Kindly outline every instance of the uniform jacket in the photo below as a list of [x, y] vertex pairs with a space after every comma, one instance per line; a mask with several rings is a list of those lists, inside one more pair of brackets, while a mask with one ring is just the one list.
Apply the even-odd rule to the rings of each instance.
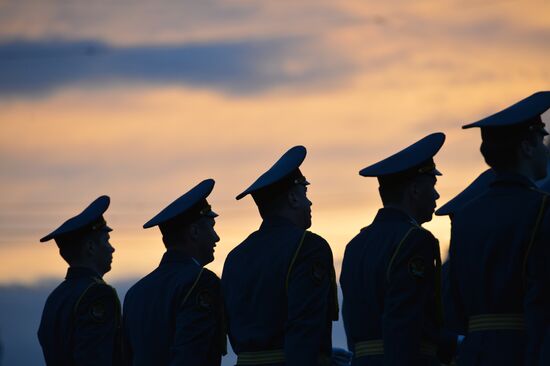
[[[543, 198], [546, 194], [538, 190], [531, 181], [519, 175], [498, 175], [487, 192], [468, 204], [455, 215], [452, 227], [450, 256], [450, 280], [457, 330], [467, 336], [459, 351], [458, 360], [459, 365], [535, 365], [540, 354], [545, 333], [548, 329], [550, 281], [549, 272], [550, 219], [549, 210], [541, 210]], [[479, 325], [471, 322], [487, 315], [501, 317], [506, 314], [517, 314], [525, 323], [525, 329], [480, 330]], [[535, 231], [536, 222], [541, 223]], [[497, 319], [496, 324], [503, 323]]]
[[70, 267], [67, 272], [66, 279], [49, 295], [44, 308], [38, 333], [39, 341], [42, 347], [47, 366], [120, 365], [120, 336], [121, 312], [119, 300], [115, 290], [104, 282], [99, 275], [90, 269], [75, 267]]
[[144, 365], [157, 366], [171, 365], [208, 366], [220, 365], [222, 352], [225, 346], [225, 334], [223, 330], [223, 319], [219, 278], [212, 272], [198, 265], [192, 258], [174, 250], [168, 250], [164, 255], [158, 268], [139, 281], [130, 289], [125, 297], [123, 315], [124, 353], [127, 365], [140, 366]]
[[[435, 265], [440, 259], [438, 240], [429, 232], [417, 225], [411, 218], [401, 211], [390, 208], [382, 208], [378, 212], [372, 224], [364, 229], [347, 245], [344, 256], [340, 281], [343, 294], [343, 307], [342, 311], [349, 349], [356, 354], [352, 365], [440, 365], [435, 354], [437, 351], [444, 362], [449, 360], [455, 344], [455, 337], [445, 337], [440, 333], [438, 314], [441, 308], [437, 290], [440, 267]], [[368, 341], [372, 344], [380, 343], [377, 354], [363, 352], [365, 347], [357, 344]], [[426, 347], [432, 352], [420, 352]]]
[[285, 219], [277, 217], [264, 220], [260, 228], [229, 253], [225, 263], [222, 278], [222, 285], [228, 323], [228, 332], [232, 347], [237, 355], [253, 352], [276, 351], [284, 355], [282, 360], [274, 360], [273, 364], [284, 364], [290, 366], [308, 366], [328, 364], [331, 352], [331, 337], [332, 321], [337, 319], [338, 313], [332, 252], [327, 242], [318, 235], [299, 229]]

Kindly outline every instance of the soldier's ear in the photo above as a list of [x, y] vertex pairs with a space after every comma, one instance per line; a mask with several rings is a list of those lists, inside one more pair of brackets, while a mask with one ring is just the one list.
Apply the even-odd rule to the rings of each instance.
[[529, 158], [531, 158], [534, 154], [534, 149], [535, 147], [533, 143], [529, 139], [525, 139], [521, 141], [520, 146], [520, 150], [521, 154]]
[[416, 180], [413, 180], [410, 182], [411, 183], [404, 186], [405, 194], [405, 196], [408, 196], [414, 199], [418, 196], [419, 190], [419, 188]]
[[97, 250], [96, 243], [95, 241], [90, 238], [85, 238], [87, 239], [84, 239], [83, 251], [86, 257], [87, 256], [93, 256]]
[[300, 206], [300, 203], [298, 197], [296, 193], [293, 189], [290, 189], [287, 194], [287, 200], [290, 207], [295, 208]]
[[190, 224], [188, 230], [188, 235], [189, 235], [191, 239], [195, 240], [198, 238], [200, 229], [199, 225], [197, 222], [193, 222], [195, 223]]

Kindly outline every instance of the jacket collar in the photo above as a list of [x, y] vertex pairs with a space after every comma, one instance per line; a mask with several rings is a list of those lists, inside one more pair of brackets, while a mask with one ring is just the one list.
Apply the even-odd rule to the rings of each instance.
[[396, 208], [390, 207], [385, 207], [378, 210], [376, 217], [375, 215], [374, 221], [398, 221], [407, 222], [419, 226], [417, 222], [411, 217], [403, 211]]
[[164, 254], [161, 260], [160, 265], [166, 264], [169, 263], [193, 263], [191, 264], [196, 265], [200, 266], [196, 260], [190, 256], [178, 250], [170, 249], [168, 249]]
[[280, 227], [295, 227], [295, 226], [289, 219], [279, 216], [271, 216], [273, 217], [268, 217], [264, 219], [260, 227], [260, 230], [264, 230], [269, 228]]
[[491, 184], [491, 186], [497, 186], [505, 184], [521, 185], [530, 188], [538, 188], [533, 181], [523, 175], [515, 173], [499, 173]]
[[69, 267], [66, 274], [65, 279], [72, 279], [90, 277], [101, 279], [102, 279], [102, 276], [101, 276], [97, 273], [91, 269], [84, 267]]

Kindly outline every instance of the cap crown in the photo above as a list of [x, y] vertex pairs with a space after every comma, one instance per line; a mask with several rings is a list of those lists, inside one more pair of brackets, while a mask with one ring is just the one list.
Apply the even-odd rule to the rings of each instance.
[[304, 160], [307, 153], [306, 147], [299, 145], [291, 148], [284, 154], [279, 159], [273, 166], [264, 173], [251, 185], [243, 192], [236, 196], [237, 201], [241, 199], [247, 195], [267, 187], [276, 183], [287, 177], [297, 170]]
[[110, 198], [104, 194], [96, 199], [79, 214], [69, 219], [56, 229], [49, 234], [40, 239], [40, 242], [45, 242], [63, 235], [66, 235], [81, 230], [85, 230], [89, 225], [91, 230], [92, 224], [101, 221], [102, 226], [105, 226], [102, 216], [109, 206], [110, 202]]
[[[151, 219], [143, 225], [143, 228], [148, 228], [160, 225], [181, 215], [185, 215], [189, 211], [196, 208], [198, 212], [201, 208], [196, 205], [206, 199], [210, 194], [214, 188], [215, 182], [213, 179], [206, 179], [178, 198], [166, 207]], [[213, 217], [218, 216], [213, 211]]]
[[429, 135], [425, 137], [404, 149], [384, 159], [361, 170], [359, 174], [366, 177], [379, 177], [392, 175], [401, 173], [420, 166], [424, 163], [430, 161], [441, 148], [445, 140], [445, 134], [438, 132]]
[[476, 127], [501, 127], [517, 125], [524, 123], [539, 117], [550, 108], [550, 91], [540, 91], [494, 114], [475, 122], [463, 126], [464, 129]]

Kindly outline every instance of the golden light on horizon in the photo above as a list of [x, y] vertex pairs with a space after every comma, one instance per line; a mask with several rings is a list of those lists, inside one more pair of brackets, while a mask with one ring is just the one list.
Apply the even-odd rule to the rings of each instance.
[[[163, 2], [130, 7], [128, 2], [91, 7], [55, 0], [40, 3], [25, 1], [3, 3], [0, 15], [0, 57], [0, 86], [0, 205], [0, 258], [0, 283], [31, 282], [64, 275], [65, 267], [54, 246], [38, 244], [39, 238], [82, 209], [97, 196], [108, 193], [113, 200], [107, 215], [115, 230], [112, 236], [117, 249], [109, 281], [140, 276], [156, 267], [164, 249], [158, 231], [141, 229], [142, 223], [202, 179], [213, 177], [217, 182], [211, 201], [221, 215], [216, 226], [222, 239], [210, 268], [220, 275], [225, 255], [261, 223], [251, 199], [236, 202], [233, 198], [290, 147], [299, 143], [309, 148], [303, 171], [312, 183], [310, 191], [313, 203], [313, 230], [327, 239], [339, 264], [347, 241], [372, 220], [380, 204], [376, 181], [358, 177], [358, 170], [437, 130], [447, 133], [447, 141], [435, 160], [444, 174], [437, 183], [443, 205], [486, 168], [479, 152], [479, 132], [460, 130], [461, 124], [481, 118], [550, 85], [548, 2], [538, 1], [496, 3], [448, 1], [382, 3], [359, 1], [308, 1], [292, 4], [272, 2], [222, 1], [217, 8], [193, 2]], [[448, 218], [436, 218], [426, 225], [439, 239], [445, 257], [450, 228]]]

